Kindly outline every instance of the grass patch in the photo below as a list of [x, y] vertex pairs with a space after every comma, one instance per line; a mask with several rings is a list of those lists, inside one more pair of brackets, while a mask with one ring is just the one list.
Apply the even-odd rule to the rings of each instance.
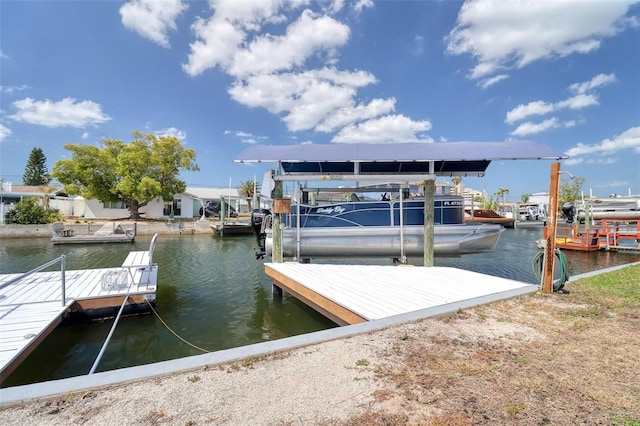
[[633, 265], [615, 271], [586, 278], [581, 279], [573, 283], [578, 290], [576, 297], [584, 302], [600, 305], [611, 310], [622, 310], [626, 308], [635, 308], [640, 307], [640, 265]]
[[367, 366], [369, 365], [369, 361], [365, 359], [360, 359], [355, 362], [356, 366]]
[[[610, 424], [624, 426], [640, 426], [640, 359], [629, 355], [636, 352], [640, 341], [640, 264], [569, 283], [571, 291], [566, 294], [532, 295], [464, 310], [460, 310], [425, 321], [425, 328], [412, 328], [411, 335], [399, 332], [388, 351], [394, 362], [373, 367], [377, 380], [385, 386], [372, 395], [378, 404], [387, 401], [392, 413], [404, 413], [406, 417], [386, 417], [375, 411], [351, 419], [338, 425], [385, 424], [463, 425], [482, 424], [513, 424], [518, 421], [529, 424], [573, 424], [577, 418], [585, 424]], [[482, 328], [489, 317], [498, 324], [497, 333], [482, 333]], [[478, 328], [472, 332], [463, 327], [473, 327], [474, 323]], [[551, 406], [563, 407], [554, 411]]]

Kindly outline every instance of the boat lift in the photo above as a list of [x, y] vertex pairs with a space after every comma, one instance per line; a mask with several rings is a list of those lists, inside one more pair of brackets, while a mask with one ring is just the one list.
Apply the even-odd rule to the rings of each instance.
[[266, 178], [262, 188], [274, 201], [274, 233], [273, 262], [282, 262], [282, 250], [280, 238], [282, 215], [289, 212], [285, 203], [277, 202], [283, 198], [282, 187], [283, 182], [332, 182], [425, 182], [424, 266], [433, 266], [433, 241], [434, 237], [433, 200], [436, 176], [482, 177], [490, 163], [495, 160], [560, 160], [568, 157], [548, 146], [529, 141], [513, 142], [476, 142], [348, 144], [260, 145], [255, 145], [246, 149], [234, 161], [238, 163], [276, 163], [278, 170], [264, 174]]

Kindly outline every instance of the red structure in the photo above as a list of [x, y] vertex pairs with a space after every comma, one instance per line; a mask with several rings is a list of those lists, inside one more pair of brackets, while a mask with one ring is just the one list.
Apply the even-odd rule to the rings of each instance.
[[[585, 251], [608, 250], [616, 251], [627, 250], [640, 250], [640, 221], [636, 219], [631, 220], [617, 219], [601, 219], [595, 224], [580, 224], [576, 222], [572, 227], [558, 227], [556, 234], [555, 244], [557, 248], [563, 249]], [[544, 238], [547, 239], [547, 228], [545, 225], [544, 230]]]

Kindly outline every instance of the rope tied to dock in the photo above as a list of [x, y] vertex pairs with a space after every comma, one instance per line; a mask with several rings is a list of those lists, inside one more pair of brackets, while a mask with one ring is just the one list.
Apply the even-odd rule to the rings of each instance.
[[[569, 277], [566, 259], [564, 255], [560, 250], [556, 248], [555, 251], [555, 255], [558, 260], [560, 271], [560, 278], [553, 281], [553, 290], [554, 292], [562, 290], [565, 284], [569, 279]], [[533, 272], [539, 282], [541, 282], [543, 269], [544, 269], [544, 251], [539, 251], [534, 258], [532, 264]]]
[[197, 346], [189, 342], [180, 336], [168, 326], [168, 324], [162, 319], [149, 300], [145, 298], [146, 301], [152, 311], [169, 332], [170, 332], [176, 337], [184, 343], [191, 347], [204, 353], [208, 353], [212, 351], [210, 351]]

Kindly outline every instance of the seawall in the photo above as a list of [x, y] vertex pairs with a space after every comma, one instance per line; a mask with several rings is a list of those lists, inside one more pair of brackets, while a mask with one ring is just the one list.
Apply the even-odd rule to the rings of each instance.
[[[93, 233], [102, 227], [105, 223], [112, 223], [116, 226], [120, 226], [125, 231], [132, 231], [135, 229], [136, 235], [171, 234], [211, 234], [214, 232], [210, 225], [216, 222], [207, 220], [203, 221], [199, 220], [169, 223], [165, 222], [143, 221], [138, 222], [132, 221], [109, 221], [105, 220], [101, 221], [98, 220], [85, 223], [64, 223], [64, 229], [72, 229], [75, 235], [88, 235]], [[54, 235], [53, 224], [24, 225], [16, 224], [4, 224], [0, 226], [0, 239], [19, 238], [50, 238]]]

